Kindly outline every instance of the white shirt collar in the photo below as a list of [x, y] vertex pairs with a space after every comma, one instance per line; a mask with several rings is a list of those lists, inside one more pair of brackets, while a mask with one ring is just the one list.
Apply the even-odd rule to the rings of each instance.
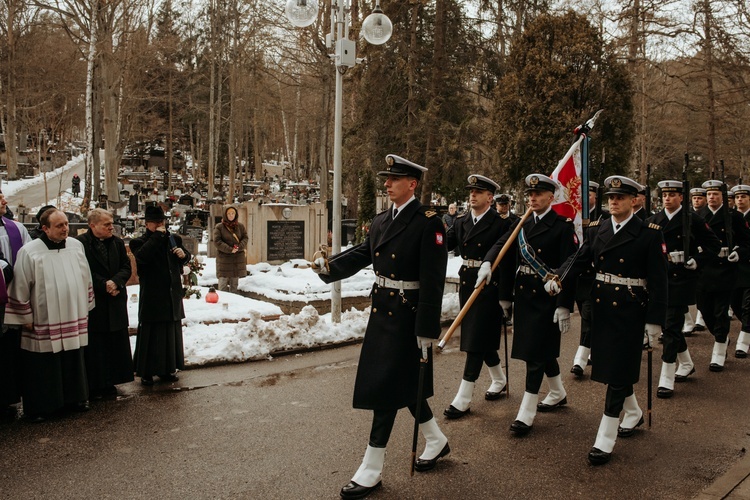
[[[614, 232], [616, 233], [620, 230], [633, 218], [635, 214], [631, 212], [631, 214], [628, 218], [621, 222], [615, 222], [614, 216], [610, 218]], [[617, 229], [618, 224], [619, 225], [619, 229]]]
[[488, 213], [491, 207], [490, 205], [483, 213], [479, 214], [478, 215], [474, 213], [473, 208], [471, 211], [471, 217], [475, 220], [474, 222], [475, 224], [479, 222], [484, 215]]
[[536, 215], [538, 214], [534, 213], [536, 219], [539, 220], [540, 220], [549, 213], [552, 209], [552, 205], [550, 205], [545, 212], [540, 215]]
[[392, 209], [392, 217], [393, 215], [393, 210], [398, 210], [398, 214], [396, 214], [396, 216], [402, 212], [403, 208], [404, 208], [414, 200], [416, 199], [414, 194], [412, 195], [410, 199], [400, 206], [396, 206], [394, 202]]
[[706, 206], [712, 213], [714, 216], [723, 206], [723, 204], [719, 206], [716, 210], [714, 210], [707, 204]]
[[672, 220], [672, 218], [680, 212], [682, 208], [681, 204], [675, 211], [670, 213], [665, 207], [665, 211], [664, 209], [665, 214], [670, 221]]

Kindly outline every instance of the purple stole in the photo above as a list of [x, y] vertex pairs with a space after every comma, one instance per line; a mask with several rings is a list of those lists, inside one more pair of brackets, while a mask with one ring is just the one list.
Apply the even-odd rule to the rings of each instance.
[[[15, 262], [18, 251], [23, 244], [23, 242], [20, 231], [14, 222], [10, 220], [2, 221], [8, 235], [12, 254], [12, 262]], [[7, 289], [7, 285], [5, 282], [4, 274], [0, 271], [0, 305], [4, 305], [8, 302]]]

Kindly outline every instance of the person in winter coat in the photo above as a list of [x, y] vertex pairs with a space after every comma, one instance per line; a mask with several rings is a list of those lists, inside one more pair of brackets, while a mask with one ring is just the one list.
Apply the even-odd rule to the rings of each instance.
[[88, 212], [89, 230], [76, 238], [82, 243], [92, 276], [95, 306], [89, 313], [88, 322], [88, 344], [85, 348], [85, 359], [90, 398], [97, 399], [107, 396], [112, 397], [117, 396], [116, 385], [134, 380], [134, 371], [128, 329], [127, 294], [126, 284], [131, 275], [131, 265], [123, 240], [114, 235], [113, 215], [100, 207]]
[[134, 357], [136, 374], [141, 377], [142, 385], [154, 385], [153, 375], [158, 375], [161, 381], [173, 382], [179, 380], [175, 370], [184, 368], [184, 358], [181, 320], [185, 317], [183, 305], [182, 272], [183, 268], [191, 259], [190, 253], [184, 248], [180, 237], [167, 231], [165, 225], [166, 218], [162, 209], [157, 206], [148, 206], [145, 214], [146, 234], [130, 241], [130, 248], [135, 258], [140, 285], [139, 304], [139, 324]]
[[248, 235], [244, 225], [238, 221], [238, 214], [235, 207], [229, 206], [225, 210], [222, 222], [214, 227], [213, 234], [213, 240], [217, 250], [216, 271], [219, 283], [219, 291], [237, 292], [239, 278], [246, 276], [246, 249], [248, 241]]

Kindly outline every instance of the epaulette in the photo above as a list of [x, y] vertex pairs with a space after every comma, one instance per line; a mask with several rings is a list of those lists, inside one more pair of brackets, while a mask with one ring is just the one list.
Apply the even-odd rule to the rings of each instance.
[[648, 227], [652, 229], [659, 230], [661, 230], [662, 229], [660, 225], [653, 223], [648, 223]]
[[437, 212], [432, 210], [429, 210], [424, 212], [425, 216], [429, 218], [434, 216], [437, 215]]
[[597, 220], [591, 221], [590, 221], [588, 226], [589, 228], [592, 227], [598, 226], [600, 225], [600, 221], [598, 218]]

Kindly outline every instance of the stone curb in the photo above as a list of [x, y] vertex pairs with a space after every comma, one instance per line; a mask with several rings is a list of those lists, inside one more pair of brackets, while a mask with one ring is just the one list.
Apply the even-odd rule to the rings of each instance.
[[735, 499], [750, 499], [750, 456], [746, 455], [725, 473], [699, 494], [693, 500], [720, 500], [728, 498]]

